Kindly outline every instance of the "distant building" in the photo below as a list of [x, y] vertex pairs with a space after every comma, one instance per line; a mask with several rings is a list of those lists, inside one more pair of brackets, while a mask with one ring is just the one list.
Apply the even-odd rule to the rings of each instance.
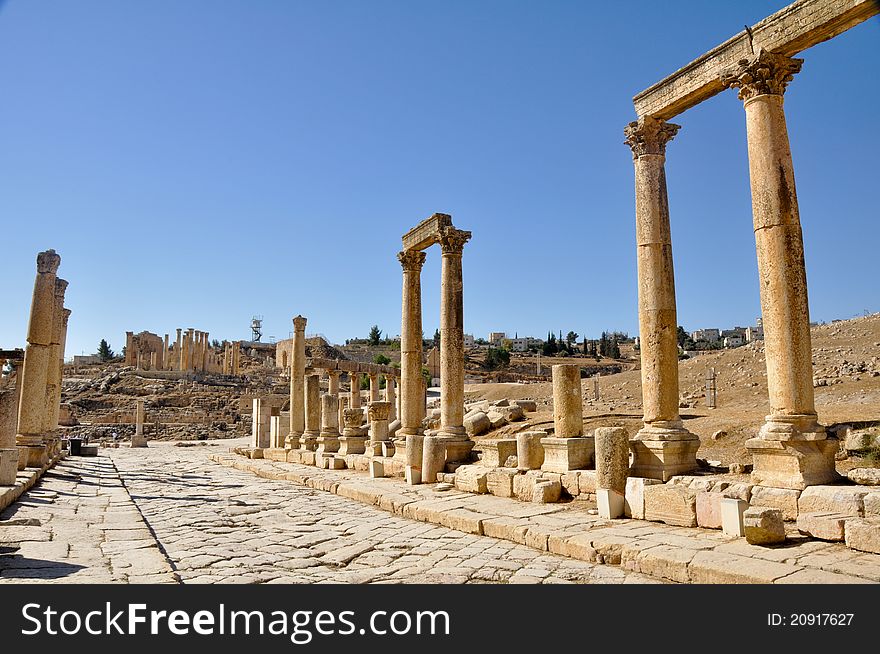
[[489, 343], [494, 346], [501, 346], [502, 342], [506, 337], [506, 333], [502, 332], [490, 332], [488, 339]]
[[746, 342], [752, 343], [752, 342], [764, 339], [764, 333], [762, 320], [759, 316], [756, 321], [756, 326], [746, 328]]
[[465, 347], [475, 347], [475, 337], [471, 334], [463, 334], [463, 342]]
[[73, 365], [91, 365], [103, 363], [99, 355], [74, 355], [73, 360]]
[[721, 339], [721, 335], [719, 329], [715, 328], [713, 329], [700, 329], [692, 332], [691, 337], [695, 342], [702, 341], [713, 343], [717, 342]]
[[529, 343], [530, 339], [526, 337], [522, 338], [517, 338], [511, 339], [511, 351], [516, 352], [527, 352], [529, 349]]
[[732, 348], [742, 346], [745, 342], [745, 338], [741, 335], [734, 334], [729, 336], [725, 336], [723, 340], [723, 344], [725, 348]]

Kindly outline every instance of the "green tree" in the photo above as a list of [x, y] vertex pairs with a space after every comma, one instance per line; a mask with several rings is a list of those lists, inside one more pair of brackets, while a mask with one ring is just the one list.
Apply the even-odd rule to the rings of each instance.
[[598, 348], [598, 352], [599, 356], [604, 357], [609, 356], [609, 346], [610, 344], [607, 333], [603, 331], [600, 338]]
[[617, 336], [614, 336], [611, 340], [609, 346], [609, 350], [608, 357], [615, 359], [619, 359], [621, 355], [620, 352]]
[[493, 370], [497, 368], [507, 366], [510, 360], [510, 352], [504, 348], [493, 348], [491, 346], [487, 352], [485, 365], [489, 370]]
[[566, 342], [569, 347], [578, 340], [579, 334], [573, 331], [569, 331], [566, 337]]
[[379, 346], [382, 332], [377, 325], [373, 325], [370, 330], [368, 339], [371, 346]]
[[114, 354], [108, 343], [105, 339], [101, 339], [97, 353], [102, 362], [106, 362], [113, 358]]
[[694, 349], [695, 344], [691, 336], [687, 333], [683, 327], [679, 325], [677, 331], [677, 338], [679, 347], [685, 350]]
[[433, 338], [434, 345], [439, 348], [440, 347], [441, 339], [441, 334], [439, 329], [436, 329]]
[[387, 365], [391, 363], [391, 359], [383, 354], [376, 354], [374, 358], [374, 363], [382, 365]]

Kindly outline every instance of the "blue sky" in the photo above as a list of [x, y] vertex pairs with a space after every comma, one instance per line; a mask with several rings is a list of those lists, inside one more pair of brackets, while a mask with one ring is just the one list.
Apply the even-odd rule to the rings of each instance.
[[[195, 327], [221, 339], [248, 338], [250, 317], [263, 315], [265, 336], [287, 338], [297, 312], [309, 317], [308, 333], [322, 333], [335, 342], [366, 334], [374, 322], [391, 335], [399, 334], [401, 270], [396, 258], [402, 233], [433, 212], [451, 213], [456, 226], [474, 231], [464, 255], [466, 332], [485, 337], [490, 330], [544, 336], [550, 328], [595, 336], [605, 328], [637, 332], [633, 170], [621, 129], [634, 117], [631, 96], [787, 3], [751, 0], [737, 2], [427, 1], [56, 1], [10, 0], [0, 7], [0, 221], [3, 236], [0, 347], [23, 347], [37, 252], [52, 247], [62, 255], [61, 275], [70, 281], [68, 355], [93, 352], [102, 337], [121, 350], [126, 330], [172, 333], [175, 327]], [[804, 233], [812, 320], [829, 320], [880, 310], [875, 257], [880, 235], [876, 194], [877, 176], [880, 24], [876, 18], [802, 54], [805, 64], [785, 95]], [[679, 317], [687, 329], [751, 324], [760, 313], [742, 106], [730, 90], [674, 119], [683, 127], [666, 152]], [[433, 248], [423, 272], [424, 330], [431, 335], [439, 323], [439, 252]]]

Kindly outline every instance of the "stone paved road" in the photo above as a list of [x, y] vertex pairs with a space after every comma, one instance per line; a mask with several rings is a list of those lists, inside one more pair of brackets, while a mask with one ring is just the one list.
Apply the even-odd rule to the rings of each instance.
[[0, 557], [0, 580], [35, 580], [148, 582], [176, 580], [191, 583], [658, 583], [654, 579], [614, 566], [598, 565], [543, 552], [507, 541], [469, 534], [400, 517], [333, 494], [280, 481], [268, 480], [210, 462], [209, 453], [227, 450], [228, 442], [210, 446], [185, 448], [153, 443], [149, 449], [103, 450], [100, 457], [92, 459], [70, 457], [59, 464], [36, 487], [3, 514], [2, 520], [40, 520], [39, 526], [6, 526], [0, 521], [0, 539], [13, 540], [8, 530], [32, 530], [32, 535], [22, 533], [21, 557]]

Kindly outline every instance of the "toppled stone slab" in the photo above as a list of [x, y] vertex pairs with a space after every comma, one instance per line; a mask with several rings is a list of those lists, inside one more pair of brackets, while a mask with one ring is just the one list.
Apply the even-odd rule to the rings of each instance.
[[868, 494], [869, 489], [853, 486], [818, 485], [808, 487], [802, 492], [798, 501], [798, 513], [831, 512], [860, 517], [864, 517], [864, 496]]
[[845, 544], [852, 549], [876, 554], [880, 554], [880, 519], [874, 518], [855, 518], [846, 520], [845, 527]]
[[559, 501], [561, 492], [561, 483], [556, 480], [543, 480], [536, 483], [533, 487], [532, 502], [539, 503], [554, 503]]
[[491, 427], [491, 422], [488, 417], [487, 414], [481, 411], [477, 411], [465, 417], [463, 423], [467, 434], [472, 437], [481, 435], [487, 432]]
[[818, 539], [830, 541], [844, 541], [844, 527], [846, 520], [853, 518], [845, 514], [826, 512], [813, 512], [811, 513], [799, 513], [797, 520], [797, 527], [800, 532]]
[[537, 405], [536, 401], [532, 400], [514, 400], [513, 404], [519, 406], [523, 411], [528, 412], [537, 412]]
[[672, 525], [691, 527], [697, 526], [696, 509], [696, 492], [684, 486], [667, 483], [644, 486], [645, 519], [649, 521], [657, 521]]
[[791, 489], [774, 488], [757, 485], [752, 487], [750, 502], [751, 506], [756, 506], [779, 509], [782, 513], [783, 520], [790, 521], [796, 520], [798, 513], [798, 499], [802, 491]]
[[785, 529], [781, 510], [773, 508], [753, 506], [745, 511], [743, 518], [745, 536], [748, 543], [754, 545], [770, 545], [785, 542]]
[[871, 486], [880, 486], [880, 468], [856, 468], [851, 470], [847, 473], [847, 477], [856, 484]]
[[487, 493], [487, 471], [484, 466], [474, 465], [461, 465], [455, 472], [455, 486], [458, 490], [475, 493]]

